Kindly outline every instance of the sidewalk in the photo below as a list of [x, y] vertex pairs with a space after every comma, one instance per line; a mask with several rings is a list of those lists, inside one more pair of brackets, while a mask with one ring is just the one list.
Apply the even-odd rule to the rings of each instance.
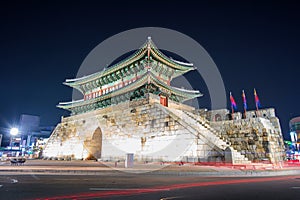
[[300, 174], [300, 167], [287, 167], [274, 169], [262, 168], [255, 171], [253, 166], [249, 168], [229, 166], [215, 166], [186, 164], [180, 166], [174, 163], [170, 163], [162, 165], [159, 163], [135, 163], [133, 168], [124, 168], [124, 162], [115, 163], [113, 162], [79, 161], [38, 160], [27, 160], [24, 165], [12, 166], [9, 161], [0, 162], [0, 174], [55, 174], [59, 174], [66, 175], [64, 174], [91, 175], [100, 175], [107, 174], [115, 175], [119, 173], [125, 173], [140, 174], [140, 173], [152, 175], [182, 175], [186, 176], [190, 175], [195, 176], [267, 176], [290, 175], [296, 175]]

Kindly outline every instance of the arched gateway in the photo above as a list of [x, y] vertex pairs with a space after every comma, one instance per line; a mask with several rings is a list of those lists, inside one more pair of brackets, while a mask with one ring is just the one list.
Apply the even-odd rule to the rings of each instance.
[[88, 153], [87, 159], [96, 159], [101, 158], [102, 142], [102, 132], [100, 128], [98, 127], [94, 132], [91, 139], [86, 139], [84, 142], [84, 146]]

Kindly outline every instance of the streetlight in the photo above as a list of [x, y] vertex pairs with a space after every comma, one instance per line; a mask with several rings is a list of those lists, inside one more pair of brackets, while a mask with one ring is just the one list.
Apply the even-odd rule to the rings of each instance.
[[11, 128], [10, 133], [12, 136], [16, 136], [19, 132], [18, 128]]
[[13, 136], [16, 136], [19, 132], [18, 128], [13, 127], [13, 128], [10, 129], [11, 140], [10, 143], [10, 148], [12, 151], [12, 142]]

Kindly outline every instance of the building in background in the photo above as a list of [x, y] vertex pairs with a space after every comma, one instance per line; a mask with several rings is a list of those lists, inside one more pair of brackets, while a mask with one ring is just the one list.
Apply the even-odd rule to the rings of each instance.
[[0, 147], [2, 147], [2, 139], [3, 135], [1, 133], [0, 135]]
[[19, 147], [22, 151], [22, 155], [23, 153], [29, 150], [30, 152], [30, 148], [32, 148], [34, 141], [33, 135], [34, 135], [39, 132], [40, 118], [39, 116], [30, 115], [24, 114], [23, 114], [20, 116], [19, 127], [21, 142], [19, 146]]
[[43, 147], [42, 144], [44, 144], [47, 140], [52, 132], [54, 127], [50, 126], [43, 126], [45, 127], [40, 126], [40, 118], [41, 117], [32, 115], [22, 114], [20, 118], [19, 127], [21, 135], [20, 134], [21, 139], [20, 150], [22, 151], [22, 155], [26, 154], [31, 155], [35, 154], [35, 156], [38, 156], [39, 152], [42, 151]]
[[293, 158], [296, 159], [300, 160], [300, 117], [296, 117], [292, 119], [291, 119], [289, 124], [290, 130], [290, 135], [292, 144], [292, 148]]
[[[3, 145], [7, 148], [1, 149], [7, 154], [11, 156], [26, 155], [36, 157], [38, 157], [40, 153], [43, 149], [43, 144], [45, 144], [50, 135], [54, 128], [53, 126], [40, 126], [40, 117], [34, 115], [22, 114], [20, 117], [20, 121], [16, 127], [19, 133], [14, 136], [9, 133], [11, 129], [7, 128], [1, 128], [4, 133], [3, 140]], [[2, 136], [0, 133], [0, 141], [1, 143]]]

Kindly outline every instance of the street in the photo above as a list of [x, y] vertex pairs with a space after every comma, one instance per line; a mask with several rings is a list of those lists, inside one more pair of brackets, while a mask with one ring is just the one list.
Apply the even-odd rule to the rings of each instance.
[[27, 175], [0, 175], [0, 189], [1, 199], [63, 199], [152, 199], [165, 199], [242, 199], [244, 200], [249, 199], [297, 199], [300, 194], [300, 176], [257, 177], [212, 177], [190, 176], [142, 174], [130, 174], [120, 173], [104, 175], [39, 175], [35, 174]]

